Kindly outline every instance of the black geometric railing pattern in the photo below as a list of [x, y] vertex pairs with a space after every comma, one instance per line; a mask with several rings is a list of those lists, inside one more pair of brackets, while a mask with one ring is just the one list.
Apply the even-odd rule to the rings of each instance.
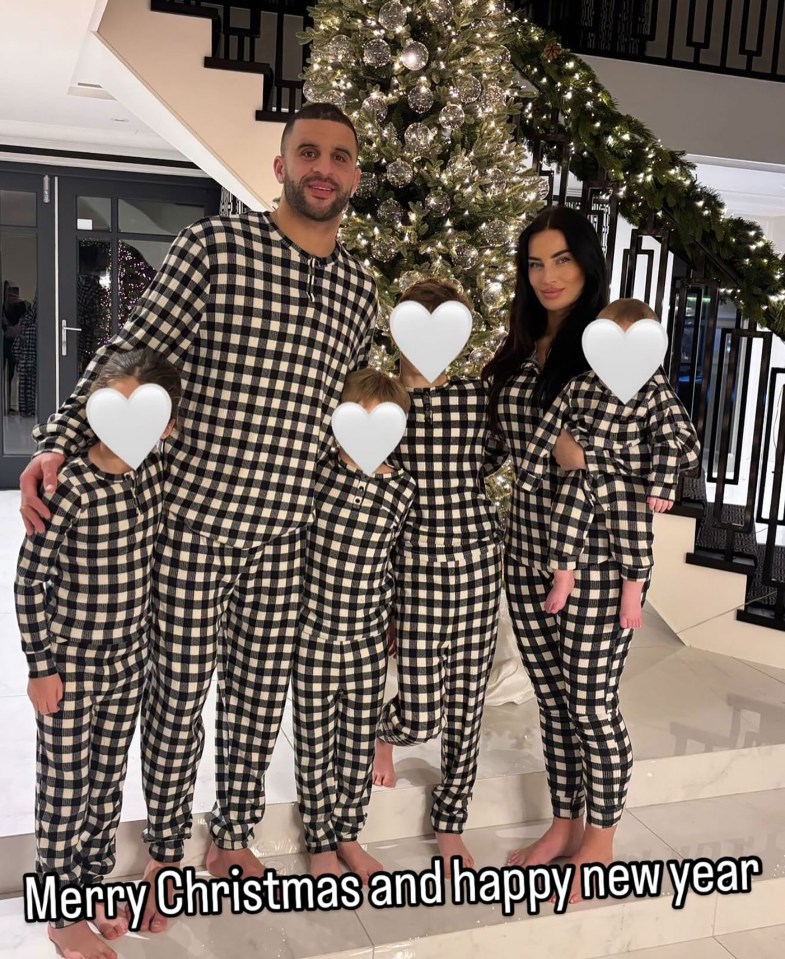
[[785, 81], [785, 0], [520, 0], [512, 4], [536, 24], [559, 35], [565, 47], [575, 53], [639, 61], [760, 79]]

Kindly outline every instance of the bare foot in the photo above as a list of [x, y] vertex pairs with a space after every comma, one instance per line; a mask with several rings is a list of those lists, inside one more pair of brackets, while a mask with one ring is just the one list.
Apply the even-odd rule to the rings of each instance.
[[107, 918], [104, 903], [97, 903], [95, 910], [95, 917], [93, 921], [100, 934], [106, 939], [111, 941], [125, 935], [128, 931], [128, 919], [123, 911], [119, 912], [114, 919]]
[[474, 868], [475, 860], [465, 845], [461, 834], [455, 833], [435, 832], [435, 836], [444, 864], [444, 874], [446, 879], [451, 879], [451, 858], [457, 856], [461, 858], [464, 867], [470, 869]]
[[[141, 922], [137, 931], [148, 931], [156, 933], [165, 931], [168, 926], [168, 918], [158, 911], [156, 897], [156, 877], [158, 872], [165, 868], [177, 868], [181, 863], [168, 863], [150, 859], [145, 868], [142, 881], [150, 884], [151, 889], [147, 898]], [[126, 923], [131, 919], [130, 907], [126, 907]]]
[[640, 629], [643, 623], [642, 608], [642, 595], [643, 581], [624, 580], [622, 584], [620, 608], [620, 624], [623, 629]]
[[371, 876], [384, 870], [384, 866], [367, 852], [357, 841], [338, 843], [338, 857], [350, 871], [361, 877], [363, 885], [367, 885]]
[[576, 854], [580, 847], [584, 831], [584, 827], [582, 817], [574, 820], [554, 819], [552, 824], [542, 837], [529, 846], [514, 851], [507, 859], [507, 865], [526, 867], [538, 865], [547, 865], [557, 858]]
[[553, 614], [560, 612], [566, 604], [568, 598], [574, 587], [575, 581], [574, 571], [570, 570], [554, 570], [554, 576], [553, 585], [545, 601], [544, 607], [546, 612]]
[[336, 852], [332, 851], [309, 854], [309, 874], [315, 878], [324, 875], [332, 875], [340, 877], [342, 873]]
[[64, 959], [117, 959], [117, 953], [92, 932], [87, 921], [85, 920], [64, 927], [56, 928], [49, 925], [48, 932], [49, 939], [56, 945]]
[[394, 787], [396, 783], [396, 779], [393, 762], [393, 746], [389, 744], [377, 739], [375, 746], [375, 754], [373, 770], [373, 784], [390, 788]]
[[583, 839], [577, 852], [569, 857], [568, 864], [575, 865], [575, 871], [570, 892], [569, 903], [574, 904], [583, 901], [584, 893], [581, 882], [581, 868], [584, 864], [598, 863], [608, 867], [614, 862], [613, 843], [616, 827], [603, 829], [589, 825], [585, 830]]
[[241, 868], [243, 878], [253, 877], [263, 878], [265, 870], [263, 864], [250, 849], [228, 850], [222, 849], [211, 842], [206, 859], [206, 868], [211, 875], [218, 878], [231, 878], [229, 870], [233, 865]]

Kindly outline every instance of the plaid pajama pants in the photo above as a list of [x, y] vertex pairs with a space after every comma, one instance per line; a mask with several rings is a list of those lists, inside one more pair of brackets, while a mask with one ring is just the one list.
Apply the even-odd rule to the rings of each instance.
[[336, 850], [338, 843], [355, 841], [365, 823], [371, 791], [375, 733], [383, 703], [387, 664], [386, 628], [381, 636], [365, 639], [342, 639], [314, 634], [302, 635], [295, 659], [293, 678], [293, 702], [296, 781], [307, 850], [311, 854]]
[[626, 580], [640, 580], [649, 578], [653, 562], [653, 537], [652, 514], [646, 502], [646, 490], [643, 482], [623, 476], [603, 475], [595, 480], [582, 471], [574, 471], [560, 479], [559, 487], [553, 502], [549, 535], [549, 553], [551, 569], [562, 570], [575, 570], [584, 551], [589, 529], [598, 513], [603, 515], [609, 538], [611, 555], [621, 569], [622, 578]]
[[551, 573], [522, 566], [511, 557], [506, 560], [506, 587], [512, 621], [524, 665], [533, 685], [539, 708], [546, 770], [555, 818], [577, 819], [586, 807], [587, 823], [604, 829], [617, 824], [623, 811], [633, 760], [631, 744], [619, 707], [618, 687], [633, 631], [620, 629], [618, 617], [622, 581], [618, 567], [612, 563], [576, 570], [576, 585], [560, 615], [548, 615], [542, 607], [551, 586]]
[[[58, 712], [48, 716], [37, 715], [36, 836], [37, 850], [36, 871], [38, 875], [57, 874], [63, 883], [73, 883], [84, 886], [97, 884], [115, 865], [115, 835], [121, 812], [122, 793], [127, 767], [127, 758], [142, 700], [147, 660], [147, 642], [143, 636], [126, 647], [90, 647], [73, 644], [54, 644], [53, 654], [65, 692]], [[58, 927], [69, 925], [69, 921], [60, 919], [51, 924]]]
[[246, 848], [264, 811], [264, 778], [280, 727], [296, 644], [304, 530], [291, 531], [260, 547], [245, 550], [213, 541], [168, 516], [164, 518], [153, 562], [153, 617], [150, 654], [151, 668], [142, 716], [142, 763], [149, 822], [144, 834], [152, 858], [164, 862], [179, 862], [191, 828], [193, 788], [204, 743], [204, 730], [201, 715], [216, 665], [218, 670], [216, 736], [216, 804], [209, 824], [214, 842], [222, 849]]
[[384, 707], [376, 736], [384, 742], [397, 745], [411, 745], [429, 740], [441, 734], [441, 783], [433, 789], [431, 819], [434, 831], [462, 833], [476, 776], [484, 698], [496, 645], [501, 582], [501, 545], [494, 543], [442, 560], [425, 554], [397, 553], [395, 559], [398, 694]]

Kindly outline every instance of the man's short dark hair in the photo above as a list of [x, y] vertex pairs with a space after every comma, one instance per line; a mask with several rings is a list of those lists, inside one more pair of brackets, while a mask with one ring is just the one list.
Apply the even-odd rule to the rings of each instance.
[[318, 120], [327, 120], [343, 124], [351, 130], [355, 140], [357, 150], [359, 154], [359, 142], [356, 130], [351, 120], [335, 105], [328, 103], [309, 103], [290, 116], [285, 125], [282, 134], [280, 148], [282, 154], [284, 153], [286, 142], [295, 123], [299, 120], [313, 119]]

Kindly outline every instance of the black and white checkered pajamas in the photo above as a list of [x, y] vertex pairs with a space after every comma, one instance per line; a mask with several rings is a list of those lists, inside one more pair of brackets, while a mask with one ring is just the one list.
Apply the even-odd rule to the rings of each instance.
[[692, 442], [684, 451], [676, 423], [680, 414], [680, 404], [664, 374], [660, 369], [628, 403], [622, 403], [592, 371], [575, 378], [563, 389], [541, 421], [523, 456], [518, 473], [518, 484], [531, 493], [549, 470], [553, 446], [563, 429], [569, 430], [580, 444], [590, 443], [608, 450], [618, 450], [643, 444], [651, 450], [651, 470], [647, 477], [574, 471], [563, 478], [553, 499], [550, 530], [550, 569], [574, 570], [596, 511], [602, 510], [612, 559], [620, 566], [623, 580], [639, 580], [647, 578], [653, 562], [652, 512], [646, 502], [647, 497], [674, 500], [680, 466], [691, 468], [697, 464], [697, 449]]
[[[543, 605], [550, 587], [549, 546], [552, 506], [563, 477], [553, 461], [538, 486], [530, 492], [516, 480], [512, 490], [506, 545], [505, 580], [512, 622], [524, 663], [538, 699], [548, 781], [554, 816], [561, 818], [578, 818], [585, 807], [588, 824], [602, 828], [614, 826], [622, 815], [632, 763], [631, 745], [618, 704], [618, 686], [632, 634], [619, 626], [618, 613], [621, 591], [621, 570], [612, 558], [610, 540], [601, 510], [589, 526], [576, 567], [576, 585], [559, 615], [546, 614]], [[499, 428], [513, 458], [517, 473], [542, 418], [533, 401], [539, 367], [531, 357], [503, 388], [498, 405]], [[589, 436], [581, 437], [589, 477], [602, 473], [647, 478], [653, 473], [651, 448], [644, 444], [609, 449]], [[686, 412], [677, 401], [671, 412], [682, 449], [684, 468], [698, 462], [698, 440]], [[644, 580], [643, 599], [648, 586], [648, 576]]]
[[390, 460], [414, 476], [419, 491], [394, 557], [398, 693], [384, 708], [377, 735], [388, 744], [410, 745], [442, 735], [442, 782], [433, 789], [431, 820], [435, 832], [462, 832], [476, 776], [484, 698], [496, 645], [498, 612], [501, 588], [501, 535], [495, 505], [485, 493], [485, 478], [502, 466], [507, 456], [488, 429], [486, 418], [486, 391], [481, 383], [455, 379], [440, 387], [410, 389], [412, 402], [406, 434]]
[[402, 470], [369, 476], [332, 455], [322, 464], [315, 488], [315, 517], [308, 529], [301, 616], [301, 640], [294, 660], [293, 701], [296, 781], [307, 850], [313, 854], [337, 849], [338, 843], [355, 841], [365, 822], [371, 787], [375, 732], [383, 702], [387, 657], [387, 635], [394, 587], [391, 554], [416, 493], [415, 481]]
[[38, 715], [36, 802], [37, 873], [58, 875], [62, 881], [86, 885], [97, 883], [112, 869], [115, 861], [115, 834], [120, 815], [128, 753], [141, 703], [147, 662], [152, 554], [162, 513], [165, 475], [162, 453], [153, 452], [137, 470], [123, 475], [107, 474], [82, 456], [70, 460], [61, 472], [57, 492], [44, 497], [53, 515], [45, 532], [26, 539], [21, 548], [15, 585], [17, 616], [31, 678], [59, 674], [64, 688], [59, 711], [49, 716]]
[[122, 331], [97, 353], [71, 397], [34, 435], [41, 451], [75, 452], [92, 437], [83, 412], [89, 387], [111, 353], [150, 347], [179, 368], [183, 385], [179, 431], [171, 443], [171, 469], [166, 494], [167, 522], [156, 553], [151, 681], [144, 709], [142, 745], [149, 819], [145, 836], [152, 856], [161, 861], [179, 861], [191, 822], [191, 796], [204, 738], [200, 715], [216, 663], [218, 672], [217, 803], [211, 826], [213, 841], [226, 850], [245, 847], [264, 804], [263, 776], [277, 733], [297, 635], [296, 610], [303, 552], [300, 532], [310, 516], [315, 463], [328, 447], [330, 418], [339, 401], [345, 374], [363, 362], [376, 316], [375, 285], [368, 271], [339, 244], [327, 258], [307, 254], [278, 230], [267, 212], [200, 220], [177, 236], [162, 267]]

